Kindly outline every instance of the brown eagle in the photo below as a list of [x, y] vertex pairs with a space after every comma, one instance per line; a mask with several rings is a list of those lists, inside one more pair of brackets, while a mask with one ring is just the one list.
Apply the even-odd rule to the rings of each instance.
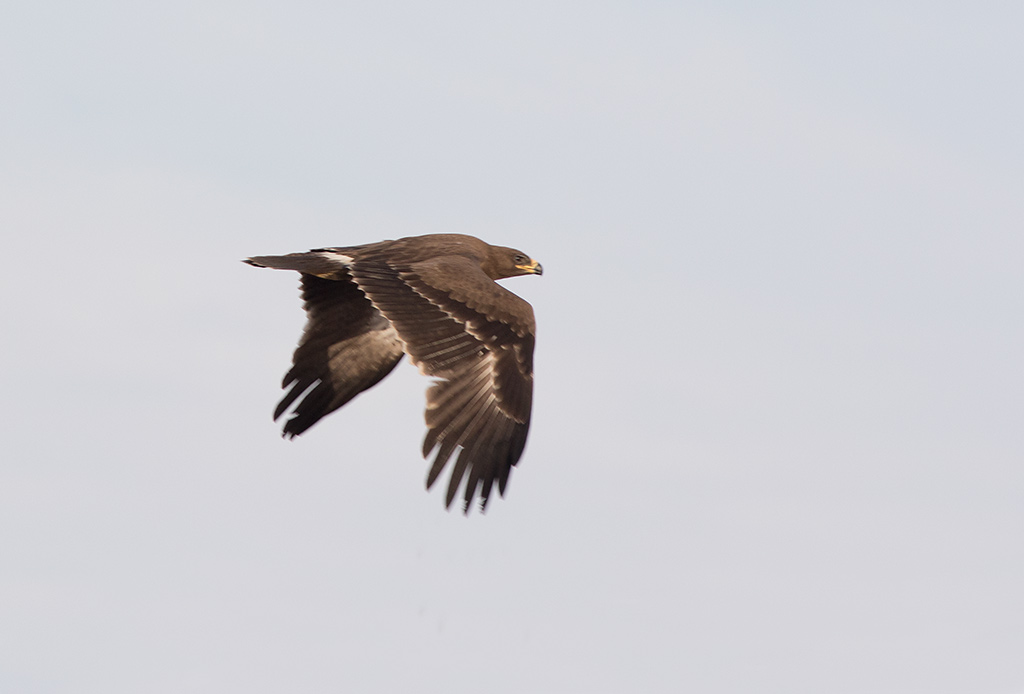
[[463, 496], [466, 513], [478, 492], [484, 510], [495, 482], [503, 496], [511, 469], [521, 457], [526, 441], [531, 415], [535, 322], [531, 304], [494, 282], [499, 279], [528, 274], [542, 274], [542, 266], [519, 250], [491, 245], [470, 235], [433, 234], [347, 247], [333, 247], [279, 256], [256, 256], [243, 261], [255, 266], [299, 271], [307, 323], [281, 387], [288, 390], [274, 412], [275, 421], [292, 407], [282, 435], [293, 438], [387, 376], [406, 353], [423, 373], [438, 380], [428, 389], [425, 417], [428, 430], [423, 445], [424, 458], [437, 448], [426, 482], [428, 490], [458, 447], [445, 502], [449, 508], [463, 479], [468, 475]]

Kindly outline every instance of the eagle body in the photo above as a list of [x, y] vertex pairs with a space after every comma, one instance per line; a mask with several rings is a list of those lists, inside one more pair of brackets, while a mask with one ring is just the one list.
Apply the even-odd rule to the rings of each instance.
[[498, 279], [543, 272], [539, 264], [518, 250], [492, 245], [469, 235], [435, 234], [354, 246], [325, 248], [279, 256], [255, 256], [244, 261], [255, 266], [299, 271], [307, 323], [281, 387], [287, 391], [274, 412], [275, 421], [290, 410], [282, 435], [293, 438], [387, 376], [406, 353], [421, 372], [436, 379], [427, 391], [425, 457], [437, 450], [426, 479], [429, 490], [458, 448], [448, 485], [445, 506], [450, 506], [465, 477], [464, 506], [466, 512], [477, 494], [484, 510], [495, 483], [503, 496], [511, 469], [521, 457], [529, 428], [532, 398], [535, 321], [531, 305], [494, 281]]

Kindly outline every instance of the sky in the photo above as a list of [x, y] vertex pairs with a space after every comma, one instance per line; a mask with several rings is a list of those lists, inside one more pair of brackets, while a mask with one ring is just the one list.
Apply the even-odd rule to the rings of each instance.
[[[1024, 693], [1024, 102], [1024, 9], [1017, 3], [406, 2], [350, 3], [208, 0], [165, 4], [99, 1], [14, 3], [0, 24], [0, 224], [4, 264], [0, 277], [0, 691], [16, 693], [395, 692]], [[440, 232], [466, 233], [523, 250], [543, 264], [546, 274], [503, 281], [534, 306], [538, 325], [531, 439], [503, 498], [468, 516], [444, 510], [442, 490], [424, 491], [424, 378], [409, 364], [296, 440], [285, 441], [270, 417], [304, 321], [295, 274], [250, 268], [240, 258]]]

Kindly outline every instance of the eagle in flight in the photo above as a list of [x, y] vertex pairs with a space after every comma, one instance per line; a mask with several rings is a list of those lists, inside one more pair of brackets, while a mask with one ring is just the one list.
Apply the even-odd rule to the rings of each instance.
[[485, 509], [495, 483], [503, 496], [512, 466], [518, 462], [525, 446], [531, 415], [535, 321], [531, 305], [494, 281], [513, 276], [542, 273], [542, 265], [518, 250], [492, 245], [469, 235], [431, 234], [355, 246], [325, 248], [279, 256], [256, 256], [244, 260], [252, 266], [299, 271], [307, 323], [281, 387], [288, 390], [273, 413], [275, 421], [290, 410], [282, 431], [285, 437], [295, 437], [388, 375], [406, 353], [424, 374], [436, 379], [427, 392], [424, 458], [437, 449], [425, 483], [429, 489], [457, 450], [445, 497], [449, 508], [465, 478], [463, 497], [465, 513], [479, 493], [481, 510]]

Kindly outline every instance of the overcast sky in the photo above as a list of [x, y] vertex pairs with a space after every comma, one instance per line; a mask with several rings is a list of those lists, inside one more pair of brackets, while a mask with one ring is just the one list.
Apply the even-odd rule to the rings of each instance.
[[[0, 318], [0, 692], [41, 694], [434, 692], [989, 693], [1024, 693], [1024, 9], [1019, 3], [401, 2], [95, 2], [14, 2], [0, 23]], [[503, 282], [534, 305], [538, 323], [533, 431], [504, 498], [469, 516], [443, 510], [443, 490], [423, 491], [427, 465], [420, 457], [426, 380], [405, 362], [390, 378], [292, 442], [270, 418], [303, 321], [295, 274], [245, 267], [239, 258], [437, 232], [463, 232], [522, 249], [543, 263], [546, 274]]]

